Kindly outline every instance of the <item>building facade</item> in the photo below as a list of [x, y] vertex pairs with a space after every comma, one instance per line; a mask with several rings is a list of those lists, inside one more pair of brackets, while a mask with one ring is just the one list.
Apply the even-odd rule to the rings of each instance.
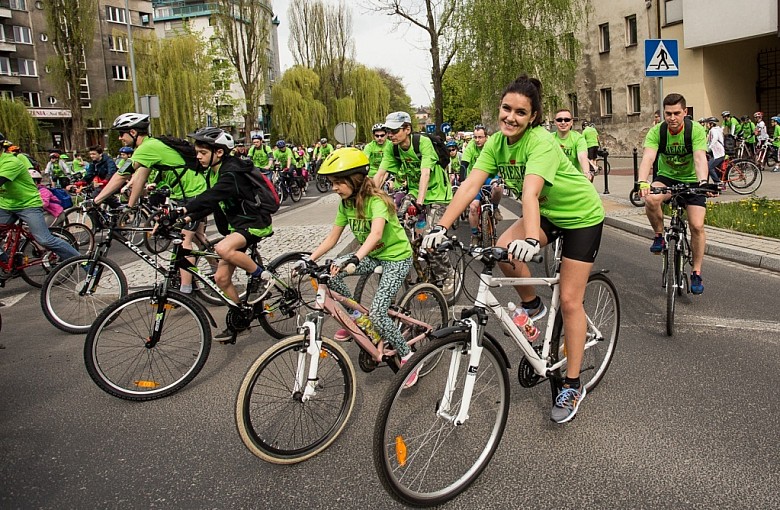
[[[762, 110], [766, 116], [780, 114], [780, 42], [778, 30], [778, 0], [751, 0], [749, 9], [744, 3], [730, 0], [600, 0], [587, 2], [585, 21], [578, 37], [582, 44], [582, 58], [576, 74], [575, 89], [569, 97], [575, 117], [592, 121], [599, 131], [602, 145], [610, 149], [610, 153], [628, 155], [635, 146], [641, 151], [643, 140], [664, 95], [675, 91], [684, 95], [693, 118], [713, 116], [720, 118], [721, 111], [728, 110], [737, 116], [749, 115]], [[663, 78], [661, 91], [658, 78], [645, 78], [644, 39], [673, 39], [678, 41], [678, 60], [679, 76]]]

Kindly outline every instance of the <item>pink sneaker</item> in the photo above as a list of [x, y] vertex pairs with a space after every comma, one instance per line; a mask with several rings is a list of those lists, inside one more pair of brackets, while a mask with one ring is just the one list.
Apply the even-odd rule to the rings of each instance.
[[334, 340], [339, 341], [344, 341], [350, 338], [351, 334], [345, 329], [339, 329], [334, 335]]
[[[413, 387], [416, 383], [418, 379], [418, 373], [421, 367], [420, 364], [414, 371], [410, 373], [406, 380], [404, 384], [404, 388], [407, 389]], [[402, 368], [406, 364], [408, 360], [402, 359], [401, 364]]]

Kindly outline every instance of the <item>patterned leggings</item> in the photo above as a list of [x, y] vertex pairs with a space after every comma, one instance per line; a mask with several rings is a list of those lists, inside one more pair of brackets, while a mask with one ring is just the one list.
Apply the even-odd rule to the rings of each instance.
[[[390, 343], [400, 356], [405, 356], [410, 350], [397, 327], [388, 316], [388, 310], [408, 273], [412, 263], [411, 257], [400, 261], [385, 261], [366, 256], [357, 267], [354, 274], [359, 275], [372, 273], [376, 267], [381, 265], [383, 269], [379, 285], [370, 307], [369, 318], [376, 330], [384, 340]], [[329, 286], [338, 293], [351, 298], [352, 294], [343, 281], [343, 271], [330, 281]]]

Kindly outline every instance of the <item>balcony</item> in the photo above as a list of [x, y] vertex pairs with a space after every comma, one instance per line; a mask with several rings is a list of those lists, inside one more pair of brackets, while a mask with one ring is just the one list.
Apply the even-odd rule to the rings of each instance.
[[0, 18], [4, 18], [9, 19], [12, 17], [12, 12], [10, 8], [4, 6], [0, 6]]
[[21, 81], [18, 75], [14, 76], [5, 74], [0, 74], [0, 85], [21, 85]]
[[173, 2], [155, 3], [154, 16], [154, 22], [176, 20], [191, 17], [209, 16], [213, 12], [217, 10], [217, 4], [204, 2], [185, 5], [180, 2], [175, 2], [180, 5], [171, 5]]
[[8, 42], [4, 41], [0, 41], [0, 52], [16, 52], [16, 45], [13, 43]]

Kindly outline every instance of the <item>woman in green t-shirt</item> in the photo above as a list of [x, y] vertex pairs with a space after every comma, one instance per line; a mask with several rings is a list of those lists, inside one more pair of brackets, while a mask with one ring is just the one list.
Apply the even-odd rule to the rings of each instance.
[[[600, 198], [586, 177], [571, 164], [550, 133], [541, 126], [543, 117], [540, 81], [523, 75], [507, 86], [502, 95], [498, 114], [500, 131], [492, 135], [485, 144], [473, 170], [462, 184], [440, 222], [423, 240], [423, 248], [435, 247], [446, 237], [446, 229], [469, 203], [486, 178], [500, 173], [508, 186], [521, 196], [523, 214], [497, 241], [498, 246], [507, 247], [511, 258], [520, 262], [529, 262], [541, 247], [559, 236], [564, 239], [560, 277], [560, 302], [566, 334], [565, 341], [568, 357], [566, 378], [553, 406], [551, 419], [558, 423], [568, 422], [575, 416], [580, 403], [585, 396], [585, 390], [580, 386], [579, 375], [584, 349], [586, 330], [586, 316], [583, 304], [585, 287], [600, 244], [604, 215]], [[548, 312], [532, 287], [516, 287], [524, 306], [532, 318], [540, 318]], [[510, 277], [530, 277], [530, 271], [525, 263], [501, 264], [502, 273]]]
[[[325, 240], [311, 253], [311, 260], [316, 260], [334, 247], [340, 238], [345, 226], [349, 226], [355, 238], [361, 245], [356, 252], [341, 258], [334, 266], [335, 271], [351, 263], [356, 265], [355, 274], [368, 274], [381, 265], [383, 270], [379, 284], [370, 307], [369, 318], [373, 326], [383, 339], [389, 342], [401, 357], [402, 365], [411, 355], [411, 351], [387, 313], [412, 264], [412, 247], [396, 215], [396, 209], [391, 198], [379, 190], [368, 176], [369, 158], [357, 148], [342, 148], [334, 151], [324, 160], [319, 170], [320, 175], [326, 175], [341, 200], [332, 230]], [[341, 295], [352, 297], [340, 274], [330, 281], [330, 287]], [[345, 340], [349, 334], [346, 330], [338, 330], [334, 338], [338, 340]], [[416, 383], [416, 374], [412, 374], [407, 385]]]

